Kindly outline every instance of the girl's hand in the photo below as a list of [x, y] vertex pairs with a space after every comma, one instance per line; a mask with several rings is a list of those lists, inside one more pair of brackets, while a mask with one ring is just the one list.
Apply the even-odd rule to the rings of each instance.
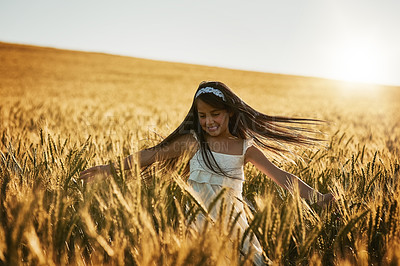
[[332, 193], [328, 193], [326, 194], [322, 194], [320, 198], [319, 196], [318, 199], [317, 204], [322, 207], [328, 204], [332, 201], [335, 201], [335, 199]]
[[109, 165], [98, 165], [100, 166], [95, 166], [91, 168], [85, 170], [81, 172], [80, 177], [80, 179], [84, 181], [86, 183], [92, 182], [95, 178], [96, 176], [100, 176], [101, 175], [103, 177], [107, 176], [111, 174], [111, 170]]

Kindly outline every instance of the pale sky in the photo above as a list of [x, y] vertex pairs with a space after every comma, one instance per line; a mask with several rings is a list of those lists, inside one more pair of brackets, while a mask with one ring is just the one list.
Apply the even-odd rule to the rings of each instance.
[[400, 86], [400, 0], [395, 0], [262, 0], [204, 0], [200, 1], [180, 0], [130, 0], [97, 1], [77, 0], [0, 0], [0, 41], [115, 54], [144, 58], [266, 72], [322, 77]]

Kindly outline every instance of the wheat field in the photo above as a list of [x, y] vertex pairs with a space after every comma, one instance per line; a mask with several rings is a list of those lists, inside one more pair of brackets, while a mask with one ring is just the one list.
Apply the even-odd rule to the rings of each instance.
[[204, 80], [221, 80], [252, 107], [267, 114], [315, 118], [328, 121], [318, 128], [324, 133], [325, 144], [311, 148], [295, 149], [286, 158], [272, 157], [275, 163], [324, 193], [332, 191], [337, 199], [335, 203], [323, 208], [287, 193], [250, 165], [245, 167], [246, 180], [243, 193], [249, 203], [248, 216], [251, 230], [257, 235], [267, 257], [279, 265], [400, 265], [400, 188], [399, 184], [400, 126], [400, 87], [348, 83], [324, 79], [234, 70], [212, 67], [156, 61], [105, 54], [82, 52], [4, 43], [0, 43], [0, 158], [0, 265], [251, 265], [251, 254], [241, 256], [238, 251], [242, 242], [229, 225], [210, 221], [201, 233], [193, 230], [191, 224], [196, 214], [205, 210], [187, 190], [178, 170], [167, 174], [154, 170], [145, 183], [136, 167], [128, 174], [116, 171], [110, 178], [85, 185], [78, 179], [80, 171], [94, 165], [118, 162], [125, 156], [157, 143], [180, 124], [190, 107], [194, 93], [199, 83]]

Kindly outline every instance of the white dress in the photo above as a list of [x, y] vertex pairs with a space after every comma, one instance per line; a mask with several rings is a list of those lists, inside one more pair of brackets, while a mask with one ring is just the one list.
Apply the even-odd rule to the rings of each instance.
[[[249, 227], [245, 213], [243, 202], [242, 193], [244, 179], [244, 159], [246, 151], [253, 143], [250, 139], [243, 140], [243, 150], [241, 155], [234, 155], [212, 152], [215, 159], [218, 164], [230, 177], [227, 177], [221, 174], [217, 174], [207, 167], [199, 149], [190, 161], [190, 176], [188, 180], [188, 184], [193, 190], [197, 197], [202, 200], [203, 206], [208, 208], [215, 197], [220, 193], [222, 188], [227, 188], [223, 195], [225, 200], [227, 214], [229, 214], [232, 207], [235, 209], [234, 218], [237, 213], [241, 213], [236, 226], [242, 233]], [[255, 253], [254, 260], [255, 265], [265, 265], [262, 256], [262, 249], [259, 242], [254, 235], [251, 239], [247, 237], [242, 251], [247, 252], [251, 247]], [[221, 201], [218, 199], [217, 203], [209, 212], [210, 217], [215, 221], [218, 217]], [[205, 216], [197, 215], [196, 227], [201, 228]]]

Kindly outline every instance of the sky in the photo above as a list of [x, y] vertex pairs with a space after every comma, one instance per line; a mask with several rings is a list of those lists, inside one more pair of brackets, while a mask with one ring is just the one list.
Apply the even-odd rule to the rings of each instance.
[[350, 81], [400, 86], [400, 1], [396, 0], [250, 0], [213, 0], [192, 1], [188, 0], [129, 0], [95, 0], [0, 0], [0, 41], [86, 51], [100, 52], [151, 59], [265, 72], [329, 78]]

